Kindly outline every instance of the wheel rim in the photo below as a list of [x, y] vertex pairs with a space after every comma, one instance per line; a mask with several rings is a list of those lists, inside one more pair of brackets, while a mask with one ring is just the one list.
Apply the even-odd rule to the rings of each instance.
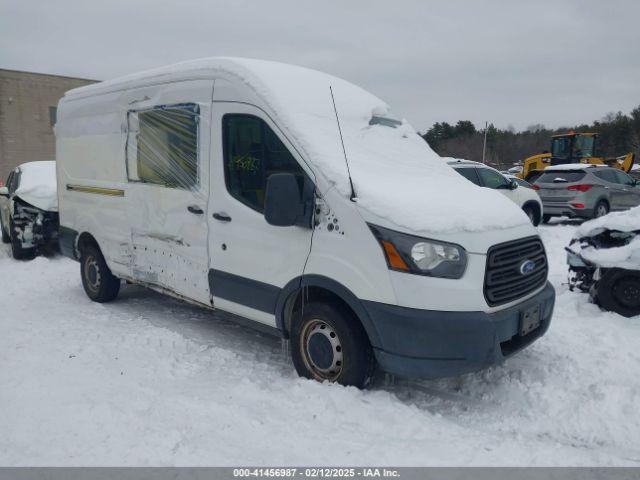
[[601, 217], [607, 214], [608, 212], [607, 206], [603, 204], [599, 204], [596, 211], [596, 217]]
[[93, 291], [97, 291], [100, 285], [101, 279], [100, 271], [98, 263], [95, 257], [91, 255], [86, 258], [85, 263], [85, 279], [88, 287]]
[[306, 323], [301, 334], [301, 340], [300, 344], [301, 354], [306, 367], [317, 380], [324, 380], [335, 381], [341, 374], [343, 367], [343, 352], [341, 343], [336, 331], [330, 325], [324, 321], [319, 319], [314, 319]]
[[640, 279], [626, 277], [628, 278], [623, 278], [616, 282], [613, 287], [613, 292], [618, 302], [623, 306], [630, 309], [640, 309]]

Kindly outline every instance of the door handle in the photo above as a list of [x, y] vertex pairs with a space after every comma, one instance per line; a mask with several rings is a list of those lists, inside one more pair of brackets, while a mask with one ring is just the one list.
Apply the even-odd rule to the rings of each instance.
[[213, 214], [213, 218], [217, 220], [225, 222], [229, 222], [232, 220], [230, 216], [229, 216], [225, 213], [219, 212], [217, 212]]
[[195, 205], [191, 205], [187, 207], [187, 209], [188, 211], [194, 214], [199, 215], [203, 214], [204, 212], [199, 206]]

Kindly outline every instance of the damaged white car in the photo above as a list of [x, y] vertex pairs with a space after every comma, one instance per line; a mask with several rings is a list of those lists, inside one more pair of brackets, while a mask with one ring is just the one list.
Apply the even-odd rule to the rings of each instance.
[[36, 161], [22, 164], [10, 173], [7, 179], [6, 186], [0, 188], [0, 227], [3, 243], [11, 243], [12, 252], [14, 259], [26, 259], [33, 258], [37, 253], [57, 248], [59, 220], [56, 181], [56, 168], [55, 161]]
[[569, 285], [572, 290], [577, 289], [590, 293], [592, 300], [602, 308], [629, 317], [640, 315], [640, 206], [624, 212], [613, 213], [584, 223], [578, 229], [567, 250], [569, 269]]

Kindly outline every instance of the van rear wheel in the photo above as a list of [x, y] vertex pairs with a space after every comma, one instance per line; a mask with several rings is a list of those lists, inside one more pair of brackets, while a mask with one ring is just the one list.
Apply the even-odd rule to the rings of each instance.
[[120, 280], [112, 274], [99, 248], [94, 245], [87, 245], [82, 250], [80, 259], [82, 284], [87, 295], [92, 301], [102, 303], [112, 301], [117, 297], [120, 287]]
[[347, 309], [327, 303], [312, 302], [304, 306], [302, 314], [296, 313], [292, 327], [292, 343], [291, 354], [294, 365], [299, 375], [306, 378], [366, 388], [372, 379], [375, 368], [375, 357], [366, 333], [357, 319]]

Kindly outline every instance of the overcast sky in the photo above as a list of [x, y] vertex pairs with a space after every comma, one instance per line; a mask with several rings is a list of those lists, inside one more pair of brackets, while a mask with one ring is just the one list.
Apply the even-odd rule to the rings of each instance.
[[593, 121], [612, 111], [628, 112], [640, 103], [640, 1], [444, 1], [411, 0], [361, 1], [312, 1], [121, 0], [0, 0], [0, 67], [97, 79], [104, 79], [188, 59], [218, 55], [251, 57], [293, 63], [325, 71], [360, 85], [388, 102], [397, 114], [406, 118], [421, 132], [437, 121], [472, 120], [478, 127], [488, 120], [497, 126], [523, 128], [538, 122], [553, 127]]

